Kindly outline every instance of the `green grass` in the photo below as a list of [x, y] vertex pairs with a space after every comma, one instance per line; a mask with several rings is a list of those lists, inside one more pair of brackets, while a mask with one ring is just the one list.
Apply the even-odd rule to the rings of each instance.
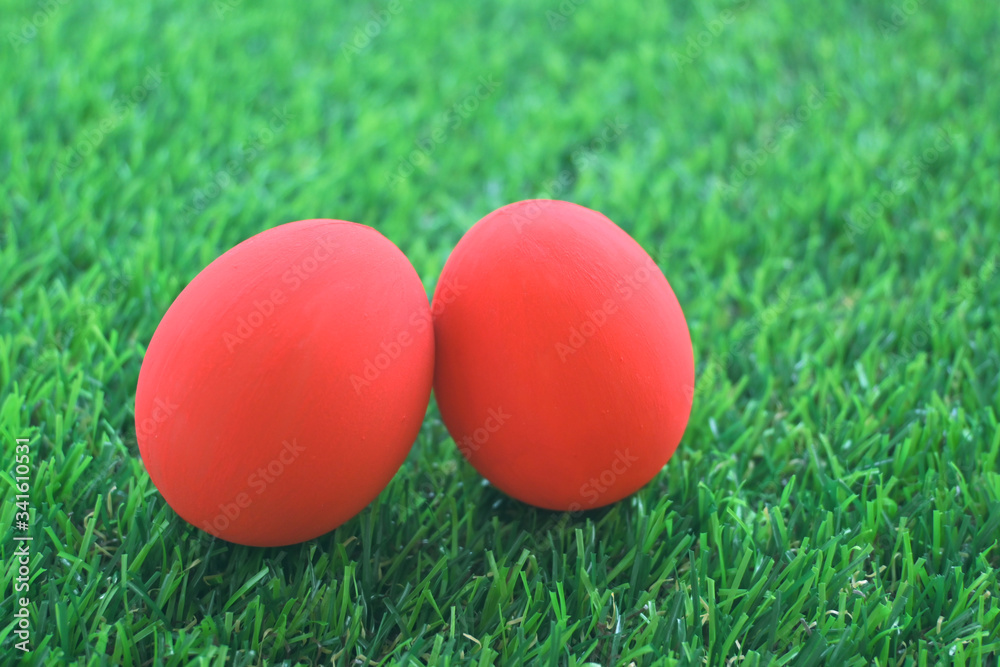
[[[668, 8], [614, 0], [488, 3], [296, 3], [293, 10], [229, 0], [217, 4], [1, 1], [3, 94], [0, 100], [0, 435], [3, 439], [1, 663], [109, 665], [397, 664], [402, 665], [996, 665], [1000, 649], [1000, 248], [1000, 63], [995, 52], [1000, 13], [992, 3], [737, 3]], [[690, 424], [678, 452], [656, 479], [629, 500], [579, 516], [535, 510], [500, 495], [461, 459], [432, 404], [408, 462], [372, 506], [332, 533], [298, 547], [258, 549], [224, 543], [184, 523], [162, 500], [142, 467], [134, 440], [133, 397], [144, 350], [161, 316], [185, 284], [224, 250], [265, 228], [306, 217], [337, 217], [375, 226], [407, 253], [430, 292], [451, 248], [470, 225], [497, 206], [543, 194], [600, 209], [634, 236], [660, 264], [684, 307], [695, 346], [698, 386]], [[14, 440], [31, 439], [30, 654], [16, 647]], [[359, 37], [374, 11], [387, 13], [368, 44]]]

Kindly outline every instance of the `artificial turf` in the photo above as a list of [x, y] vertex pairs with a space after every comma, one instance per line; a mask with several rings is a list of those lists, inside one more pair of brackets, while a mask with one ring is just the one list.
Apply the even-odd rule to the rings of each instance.
[[[602, 0], [420, 4], [402, 0], [351, 6], [326, 3], [15, 2], [0, 0], [4, 42], [0, 51], [0, 404], [3, 588], [0, 664], [163, 665], [393, 664], [406, 665], [996, 665], [1000, 647], [1000, 430], [1000, 249], [1000, 61], [996, 56], [1000, 11], [993, 3], [901, 2], [659, 4]], [[145, 347], [165, 309], [198, 271], [231, 246], [264, 229], [292, 220], [329, 216], [373, 225], [405, 251], [430, 292], [454, 243], [477, 219], [505, 203], [538, 196], [570, 200], [601, 211], [634, 236], [659, 263], [684, 308], [694, 344], [698, 379], [691, 421], [678, 451], [659, 476], [633, 497], [596, 512], [562, 514], [525, 507], [489, 486], [459, 455], [432, 403], [408, 461], [374, 504], [336, 531], [298, 547], [236, 547], [189, 526], [166, 505], [142, 467], [135, 442], [133, 398]], [[16, 529], [15, 438], [30, 439], [30, 528]], [[30, 535], [29, 591], [17, 593], [19, 535]], [[17, 650], [15, 610], [28, 600], [31, 652]]]

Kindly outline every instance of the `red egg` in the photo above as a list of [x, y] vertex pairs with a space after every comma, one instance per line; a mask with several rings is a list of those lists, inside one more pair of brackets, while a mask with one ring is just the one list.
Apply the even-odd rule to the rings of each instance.
[[574, 511], [602, 506], [623, 499], [650, 481], [671, 457], [683, 435], [692, 406], [694, 371], [692, 344], [683, 312], [663, 273], [637, 242], [602, 214], [566, 201], [533, 200], [510, 204], [487, 215], [464, 235], [445, 264], [432, 303], [436, 344], [435, 391], [442, 418], [460, 451], [483, 476], [508, 495], [541, 508]]
[[135, 413], [139, 449], [148, 474], [169, 505], [188, 522], [230, 542], [259, 546], [287, 545], [320, 536], [354, 516], [381, 492], [404, 461], [421, 427], [432, 385], [434, 348], [430, 306], [418, 275], [400, 250], [371, 227], [338, 220], [303, 220], [269, 229], [233, 247], [198, 274], [170, 306], [152, 337], [139, 374]]

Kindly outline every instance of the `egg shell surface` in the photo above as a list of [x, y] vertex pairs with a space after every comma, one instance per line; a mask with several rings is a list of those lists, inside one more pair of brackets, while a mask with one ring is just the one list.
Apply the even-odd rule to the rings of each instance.
[[680, 443], [690, 414], [694, 392], [694, 361], [690, 334], [680, 305], [662, 271], [636, 241], [602, 214], [570, 202], [529, 200], [508, 205], [485, 216], [464, 235], [446, 262], [435, 292], [432, 308], [436, 341], [435, 395], [443, 420], [460, 451], [483, 476], [510, 496], [541, 508], [574, 511], [607, 505], [628, 496], [649, 482], [662, 468]]
[[383, 490], [405, 459], [421, 427], [432, 385], [434, 349], [432, 321], [427, 296], [413, 267], [398, 248], [373, 228], [346, 221], [318, 219], [283, 224], [245, 240], [212, 262], [187, 285], [165, 313], [147, 348], [138, 379], [135, 414], [139, 453], [152, 480], [170, 506], [186, 521], [227, 541], [256, 546], [279, 546], [305, 541], [328, 532], [357, 514]]

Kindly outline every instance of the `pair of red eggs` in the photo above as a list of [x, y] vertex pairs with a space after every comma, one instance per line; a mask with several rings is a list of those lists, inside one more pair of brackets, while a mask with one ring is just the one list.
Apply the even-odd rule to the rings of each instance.
[[577, 511], [603, 506], [630, 495], [652, 479], [672, 455], [685, 430], [693, 398], [694, 366], [690, 336], [682, 310], [664, 275], [638, 243], [601, 213], [563, 201], [533, 200], [510, 204], [487, 215], [465, 234], [445, 264], [430, 305], [413, 266], [394, 244], [370, 227], [338, 220], [306, 220], [277, 226], [240, 243], [207, 266], [176, 298], [151, 338], [139, 375], [135, 412], [139, 450], [150, 477], [171, 507], [189, 523], [234, 543], [276, 547], [308, 540], [330, 531], [357, 514], [382, 491], [405, 460], [420, 430], [433, 386], [443, 420], [462, 455], [497, 488], [526, 503], [553, 510]]

